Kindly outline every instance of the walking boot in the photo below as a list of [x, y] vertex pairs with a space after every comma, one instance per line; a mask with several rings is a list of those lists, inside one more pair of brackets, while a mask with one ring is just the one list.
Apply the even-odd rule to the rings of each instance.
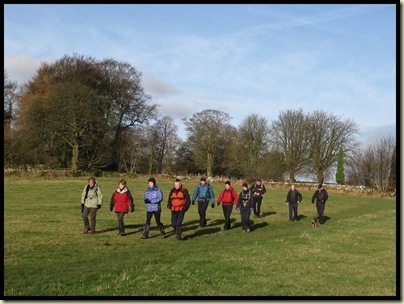
[[182, 228], [179, 226], [177, 226], [176, 229], [176, 238], [177, 240], [181, 240], [181, 238]]
[[148, 225], [146, 225], [143, 232], [143, 237], [142, 235], [141, 239], [147, 239], [148, 237], [149, 232], [150, 228], [150, 226]]
[[161, 234], [163, 239], [164, 238], [166, 237], [165, 233], [165, 229], [163, 225], [159, 226], [159, 227]]

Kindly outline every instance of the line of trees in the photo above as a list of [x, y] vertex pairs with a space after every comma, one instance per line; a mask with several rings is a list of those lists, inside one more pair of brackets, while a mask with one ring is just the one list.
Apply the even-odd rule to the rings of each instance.
[[5, 70], [4, 97], [4, 160], [6, 166], [16, 166], [24, 164], [43, 164], [48, 167], [68, 168], [72, 171], [97, 169], [130, 173], [161, 174], [178, 174], [201, 173], [209, 176], [220, 175], [249, 179], [259, 176], [268, 180], [281, 181], [287, 179], [293, 182], [298, 174], [308, 176], [320, 182], [332, 177], [340, 155], [345, 156], [345, 179], [348, 183], [372, 185], [384, 191], [395, 183], [395, 142], [391, 139], [385, 139], [379, 144], [371, 145], [364, 150], [359, 149], [354, 137], [359, 131], [354, 120], [341, 118], [321, 110], [306, 113], [301, 109], [294, 109], [281, 112], [273, 123], [256, 113], [247, 115], [236, 128], [229, 123], [231, 118], [229, 114], [215, 109], [207, 109], [183, 119], [187, 136], [185, 141], [178, 137], [176, 124], [170, 116], [161, 116], [150, 95], [146, 94], [141, 84], [142, 74], [129, 64], [111, 59], [97, 60], [91, 57], [85, 57], [74, 54], [51, 63], [43, 63], [31, 80], [21, 87], [11, 80]]

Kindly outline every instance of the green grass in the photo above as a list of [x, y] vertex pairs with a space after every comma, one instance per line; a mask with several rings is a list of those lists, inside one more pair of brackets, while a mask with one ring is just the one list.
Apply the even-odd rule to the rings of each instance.
[[[110, 178], [98, 178], [105, 200], [97, 215], [97, 235], [83, 235], [83, 222], [80, 211], [80, 196], [86, 182], [85, 178], [33, 179], [5, 178], [4, 187], [4, 295], [8, 297], [19, 296], [272, 296], [386, 296], [393, 297], [397, 296], [396, 253], [396, 201], [392, 199], [354, 196], [331, 193], [324, 212], [331, 218], [317, 229], [311, 228], [310, 220], [316, 213], [315, 205], [310, 202], [312, 191], [302, 190], [303, 200], [298, 209], [301, 219], [297, 222], [288, 223], [288, 209], [284, 202], [287, 191], [268, 187], [262, 206], [263, 218], [254, 219], [255, 230], [250, 233], [242, 232], [239, 212], [233, 211], [232, 229], [223, 232], [223, 216], [221, 207], [207, 208], [208, 226], [199, 229], [197, 206], [192, 206], [185, 216], [183, 236], [188, 240], [177, 241], [170, 225], [170, 212], [166, 207], [167, 196], [173, 181], [157, 181], [165, 196], [163, 204], [162, 220], [166, 227], [168, 238], [161, 239], [153, 217], [149, 240], [140, 240], [146, 213], [142, 198], [147, 186], [147, 178], [128, 179], [128, 186], [134, 196], [136, 211], [125, 216], [127, 237], [118, 236], [116, 214], [109, 211], [109, 201], [118, 181]], [[191, 195], [197, 182], [184, 182]], [[222, 188], [223, 184], [213, 184], [216, 198]], [[235, 186], [238, 193], [242, 187]]]

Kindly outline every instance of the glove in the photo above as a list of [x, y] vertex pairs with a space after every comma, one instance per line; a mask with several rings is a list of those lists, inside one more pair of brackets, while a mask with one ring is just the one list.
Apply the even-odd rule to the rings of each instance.
[[215, 204], [213, 202], [211, 205], [211, 208], [214, 208], [215, 206]]
[[312, 204], [314, 204], [314, 201], [312, 201]]
[[97, 209], [100, 209], [101, 207], [101, 205], [97, 205]]
[[84, 208], [84, 204], [81, 204], [81, 213], [83, 213]]
[[192, 201], [192, 205], [195, 205], [195, 201]]
[[151, 203], [150, 199], [146, 199], [144, 201], [146, 204], [150, 204]]
[[169, 204], [167, 204], [167, 208], [170, 209], [171, 209], [171, 205]]
[[131, 212], [134, 212], [135, 210], [134, 206], [131, 206]]
[[219, 204], [221, 203], [217, 202], [217, 206], [221, 205]]
[[240, 211], [240, 207], [236, 207], [236, 211]]
[[251, 208], [250, 207], [250, 211], [253, 211], [255, 209]]
[[110, 206], [110, 210], [112, 213], [114, 205], [111, 204]]

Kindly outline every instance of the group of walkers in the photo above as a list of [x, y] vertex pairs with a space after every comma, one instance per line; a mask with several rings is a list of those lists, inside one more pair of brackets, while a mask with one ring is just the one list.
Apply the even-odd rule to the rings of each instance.
[[[182, 239], [182, 225], [184, 217], [190, 206], [197, 203], [199, 218], [199, 226], [202, 228], [207, 226], [206, 214], [208, 206], [215, 207], [215, 197], [213, 187], [207, 182], [206, 178], [202, 177], [199, 184], [195, 188], [191, 199], [190, 194], [179, 179], [175, 179], [173, 187], [168, 194], [167, 207], [171, 212], [171, 224], [175, 232], [177, 241]], [[253, 229], [250, 217], [252, 212], [255, 219], [261, 217], [261, 205], [266, 189], [261, 179], [257, 179], [255, 183], [249, 188], [247, 183], [243, 183], [241, 192], [237, 194], [236, 190], [232, 187], [230, 181], [226, 181], [224, 188], [220, 193], [216, 202], [217, 206], [222, 205], [224, 220], [224, 230], [230, 229], [231, 215], [235, 204], [236, 210], [240, 212], [242, 228], [244, 232], [249, 232]], [[94, 177], [90, 177], [82, 193], [81, 199], [82, 215], [84, 222], [84, 234], [95, 233], [97, 210], [101, 208], [103, 201], [103, 194]], [[154, 216], [158, 228], [163, 238], [166, 237], [165, 227], [161, 221], [161, 204], [163, 200], [163, 193], [156, 183], [155, 178], [151, 177], [148, 181], [148, 186], [143, 197], [143, 201], [146, 206], [146, 221], [143, 231], [142, 239], [148, 239], [151, 224], [151, 220]], [[121, 179], [110, 200], [110, 211], [117, 214], [119, 233], [121, 237], [125, 235], [124, 215], [135, 210], [134, 200], [125, 180]], [[303, 197], [293, 184], [287, 194], [286, 202], [289, 207], [289, 221], [298, 221], [297, 208]], [[320, 184], [312, 197], [312, 204], [316, 200], [317, 213], [320, 223], [324, 223], [325, 219], [324, 214], [325, 202], [328, 198], [327, 192]]]

